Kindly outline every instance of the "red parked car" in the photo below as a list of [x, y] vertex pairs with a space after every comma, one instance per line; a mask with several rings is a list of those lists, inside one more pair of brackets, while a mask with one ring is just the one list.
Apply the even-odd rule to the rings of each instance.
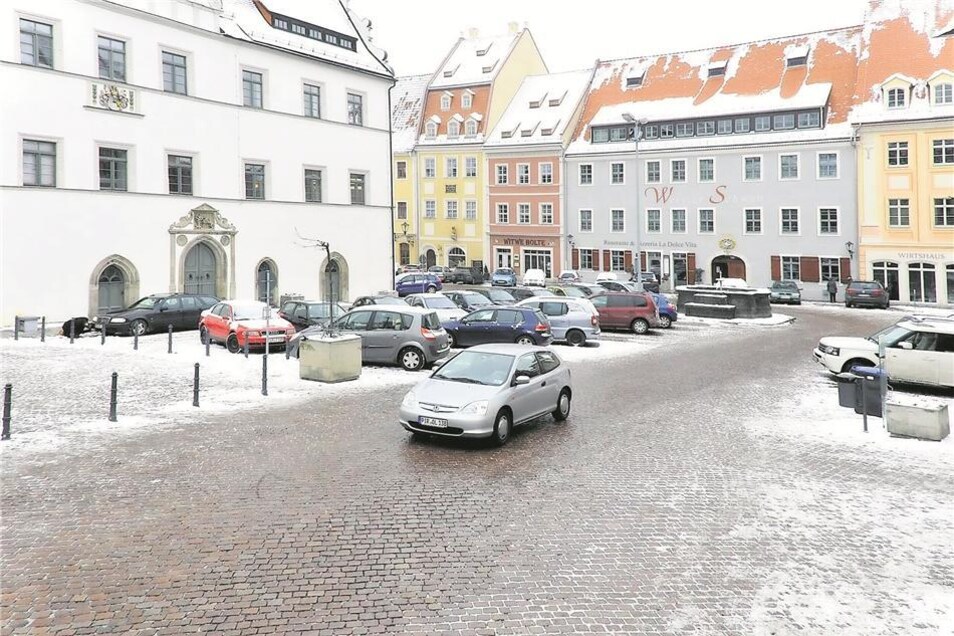
[[599, 323], [603, 329], [627, 329], [637, 334], [644, 334], [651, 328], [659, 326], [659, 313], [653, 296], [646, 292], [608, 292], [592, 296], [588, 299], [593, 303], [599, 313]]
[[199, 321], [200, 337], [203, 343], [210, 337], [213, 343], [218, 342], [223, 343], [231, 353], [236, 353], [244, 349], [247, 341], [249, 349], [264, 349], [267, 340], [269, 347], [284, 348], [288, 342], [296, 332], [293, 325], [279, 316], [275, 311], [263, 302], [255, 301], [225, 301], [217, 304], [202, 314]]

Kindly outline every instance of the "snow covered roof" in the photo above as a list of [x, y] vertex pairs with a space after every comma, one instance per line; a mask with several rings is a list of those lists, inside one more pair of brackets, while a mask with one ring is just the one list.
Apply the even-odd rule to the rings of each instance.
[[408, 152], [413, 149], [418, 132], [423, 111], [425, 95], [430, 75], [418, 75], [398, 78], [397, 82], [392, 91], [392, 152]]
[[[623, 113], [650, 120], [690, 118], [826, 106], [827, 124], [845, 122], [851, 106], [861, 41], [861, 26], [853, 27], [721, 47], [609, 61], [598, 64], [588, 91], [583, 113], [568, 152], [607, 152], [605, 145], [588, 143], [590, 126], [611, 123], [624, 123]], [[788, 66], [787, 59], [808, 52], [808, 58], [805, 65]], [[723, 74], [710, 74], [711, 69], [725, 69]]]
[[592, 70], [561, 73], [526, 77], [493, 131], [488, 135], [487, 146], [514, 146], [552, 142], [560, 144], [561, 138], [589, 84]]
[[[372, 44], [370, 22], [362, 19], [345, 7], [340, 0], [310, 0], [306, 3], [295, 0], [222, 0], [223, 12], [220, 25], [222, 32], [231, 37], [267, 45], [385, 76], [392, 77], [394, 72], [386, 65], [386, 53]], [[353, 49], [274, 26], [272, 19], [273, 14], [305, 23], [326, 31], [355, 40]]]
[[480, 37], [475, 34], [471, 37], [461, 37], [455, 45], [450, 54], [436, 73], [431, 84], [430, 89], [491, 83], [522, 32], [515, 31], [502, 36], [490, 37]]
[[[866, 18], [862, 42], [863, 52], [858, 69], [853, 108], [848, 119], [855, 123], [867, 123], [947, 117], [954, 117], [954, 106], [934, 104], [928, 83], [940, 71], [954, 67], [954, 37], [946, 34], [954, 23], [954, 0], [884, 0], [877, 4], [873, 3]], [[913, 87], [905, 107], [888, 109], [885, 103], [882, 86], [891, 79], [903, 79]]]

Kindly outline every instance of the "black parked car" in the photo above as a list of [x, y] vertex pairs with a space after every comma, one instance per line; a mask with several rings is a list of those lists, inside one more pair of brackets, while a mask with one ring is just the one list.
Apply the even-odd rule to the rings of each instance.
[[853, 281], [847, 285], [845, 293], [845, 307], [864, 306], [886, 309], [890, 307], [889, 295], [883, 286], [879, 281]]
[[504, 289], [491, 287], [469, 287], [463, 289], [481, 294], [490, 300], [494, 305], [503, 306], [508, 306], [516, 304], [517, 300], [513, 295]]
[[[460, 289], [458, 290], [445, 290], [442, 293], [459, 307], [464, 310], [469, 312], [481, 308], [494, 306], [496, 304], [486, 296], [470, 289]], [[511, 298], [510, 303], [515, 302]]]
[[636, 284], [639, 291], [645, 291], [653, 293], [659, 293], [660, 289], [660, 284], [655, 272], [639, 272], [633, 274], [630, 279], [630, 282]]
[[480, 282], [479, 278], [472, 269], [464, 267], [455, 267], [445, 273], [445, 277], [444, 281], [448, 283], [463, 284], [471, 285]]
[[176, 330], [188, 330], [197, 329], [201, 312], [218, 303], [219, 299], [213, 296], [176, 293], [174, 294], [155, 294], [142, 298], [125, 309], [98, 316], [94, 321], [94, 328], [104, 329], [107, 335], [142, 335], [152, 332], [164, 332], [171, 326]]
[[[294, 325], [296, 331], [300, 331], [305, 328], [317, 325], [327, 325], [331, 319], [331, 304], [326, 301], [291, 300], [284, 303], [278, 315]], [[336, 318], [347, 312], [349, 307], [337, 301], [334, 307], [334, 317]]]

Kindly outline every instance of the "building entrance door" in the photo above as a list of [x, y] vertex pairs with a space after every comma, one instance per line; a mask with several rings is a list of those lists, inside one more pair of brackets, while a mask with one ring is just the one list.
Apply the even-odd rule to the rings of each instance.
[[881, 283], [887, 291], [889, 296], [889, 300], [900, 301], [899, 284], [899, 264], [892, 262], [880, 261], [873, 263], [873, 279]]
[[496, 252], [496, 268], [512, 268], [513, 264], [512, 252], [510, 248], [498, 248]]
[[200, 242], [194, 245], [187, 255], [185, 261], [185, 270], [184, 293], [199, 294], [203, 295], [216, 296], [216, 284], [217, 264], [215, 255], [211, 248], [204, 243]]
[[531, 269], [539, 269], [543, 271], [546, 278], [552, 278], [552, 252], [549, 250], [541, 250], [523, 249], [523, 255], [524, 267], [523, 271], [526, 272]]
[[436, 254], [433, 249], [426, 249], [424, 256], [424, 263], [426, 270], [436, 265]]
[[98, 281], [98, 312], [103, 313], [119, 310], [125, 308], [124, 292], [125, 282], [123, 273], [116, 265], [110, 265], [101, 274]]
[[733, 278], [746, 279], [746, 269], [745, 262], [738, 257], [730, 255], [725, 255], [714, 258], [711, 265], [712, 277], [713, 284], [721, 278]]

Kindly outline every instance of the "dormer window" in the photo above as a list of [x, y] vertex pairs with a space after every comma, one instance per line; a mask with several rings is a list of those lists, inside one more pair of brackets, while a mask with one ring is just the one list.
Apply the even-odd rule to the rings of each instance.
[[905, 108], [906, 104], [906, 90], [902, 88], [892, 88], [887, 91], [887, 107], [891, 109]]
[[711, 64], [708, 68], [707, 77], [710, 78], [721, 76], [724, 76], [726, 71], [726, 66], [725, 62]]
[[477, 135], [478, 125], [477, 121], [471, 119], [465, 122], [465, 133], [467, 137], [474, 137]]
[[529, 107], [532, 109], [536, 109], [541, 107], [543, 103], [546, 99], [546, 94], [543, 94], [539, 99], [531, 100], [529, 103]]
[[475, 54], [479, 57], [486, 56], [492, 45], [492, 42], [485, 47], [486, 48], [478, 49]]
[[798, 56], [787, 58], [786, 62], [786, 66], [789, 68], [803, 66], [807, 65], [807, 55], [802, 56]]
[[462, 102], [462, 108], [468, 109], [472, 107], [473, 99], [473, 95], [470, 91], [466, 91], [463, 95], [461, 100]]
[[558, 97], [549, 99], [548, 104], [549, 107], [559, 107], [567, 93], [565, 92]]
[[936, 105], [954, 104], [954, 85], [951, 83], [939, 83], [933, 85], [933, 103]]
[[444, 93], [441, 98], [440, 107], [442, 111], [446, 111], [450, 110], [452, 101], [452, 95]]
[[446, 69], [442, 72], [443, 77], [448, 78], [452, 77], [455, 73], [459, 65], [452, 68]]
[[626, 88], [640, 87], [643, 83], [644, 75], [637, 76], [626, 77]]
[[517, 131], [520, 127], [520, 124], [518, 123], [508, 130], [503, 130], [501, 134], [501, 138], [507, 139], [512, 138]]
[[435, 139], [437, 135], [438, 128], [437, 123], [433, 122], [428, 122], [425, 127], [425, 137], [428, 139]]
[[802, 45], [800, 46], [792, 46], [786, 49], [786, 68], [798, 67], [807, 65], [808, 55], [810, 50], [808, 45]]
[[541, 136], [549, 136], [553, 135], [559, 123], [559, 120], [556, 121], [548, 122], [542, 125], [540, 130]]
[[493, 64], [485, 66], [482, 67], [482, 73], [487, 74], [492, 72], [496, 66], [497, 65], [497, 61], [496, 60]]
[[528, 137], [532, 136], [539, 124], [539, 122], [533, 124], [523, 128], [521, 128], [520, 133], [521, 137]]
[[460, 137], [460, 125], [458, 121], [453, 120], [448, 123], [448, 137], [455, 138]]

